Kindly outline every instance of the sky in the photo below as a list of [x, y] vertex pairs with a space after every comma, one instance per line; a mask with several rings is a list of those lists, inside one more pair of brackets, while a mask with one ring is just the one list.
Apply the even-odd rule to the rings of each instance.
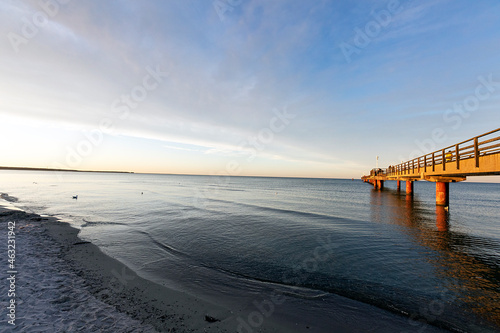
[[376, 155], [380, 167], [386, 167], [462, 141], [500, 127], [500, 2], [493, 0], [372, 1], [240, 0], [119, 0], [113, 1], [91, 0], [3, 0], [0, 4], [0, 166], [126, 171], [156, 173], [300, 177], [358, 178], [376, 166]]

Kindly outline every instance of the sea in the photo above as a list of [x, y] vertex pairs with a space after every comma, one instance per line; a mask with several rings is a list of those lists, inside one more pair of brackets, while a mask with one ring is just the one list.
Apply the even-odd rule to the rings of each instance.
[[435, 206], [435, 184], [428, 182], [415, 182], [413, 197], [406, 196], [403, 183], [399, 192], [395, 182], [386, 182], [384, 189], [378, 190], [358, 179], [320, 179], [100, 173], [1, 170], [0, 175], [0, 192], [18, 208], [45, 216], [54, 216], [80, 229], [80, 238], [95, 244], [105, 253], [121, 261], [141, 276], [157, 283], [211, 300], [224, 299], [228, 306], [239, 303], [242, 292], [258, 294], [264, 287], [284, 293], [317, 307], [316, 315], [321, 316], [325, 295], [333, 294], [342, 296], [408, 317], [422, 333], [427, 325], [467, 332], [500, 332], [500, 184], [463, 182], [450, 184], [450, 204], [448, 209]]

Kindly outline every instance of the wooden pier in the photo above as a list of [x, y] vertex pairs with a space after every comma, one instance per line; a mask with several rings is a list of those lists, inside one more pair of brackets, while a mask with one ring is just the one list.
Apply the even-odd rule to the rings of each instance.
[[436, 205], [443, 206], [449, 206], [449, 183], [464, 181], [467, 176], [477, 176], [500, 175], [500, 128], [448, 147], [433, 152], [385, 169], [372, 169], [369, 175], [361, 177], [361, 179], [374, 185], [375, 189], [383, 189], [384, 182], [390, 180], [397, 181], [397, 189], [400, 190], [400, 181], [406, 181], [406, 195], [413, 195], [413, 181], [425, 180], [436, 183]]

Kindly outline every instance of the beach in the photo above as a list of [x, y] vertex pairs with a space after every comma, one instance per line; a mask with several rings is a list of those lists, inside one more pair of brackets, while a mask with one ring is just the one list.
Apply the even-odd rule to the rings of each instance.
[[[315, 309], [302, 309], [300, 303], [284, 295], [262, 295], [275, 303], [273, 307], [269, 301], [262, 301], [260, 305], [261, 315], [249, 306], [242, 305], [240, 309], [229, 309], [193, 296], [164, 287], [140, 277], [123, 264], [101, 252], [96, 246], [78, 238], [78, 230], [57, 220], [3, 207], [0, 211], [0, 238], [7, 239], [7, 224], [15, 221], [16, 239], [16, 296], [15, 325], [9, 324], [4, 316], [0, 328], [23, 332], [62, 331], [103, 332], [333, 332], [364, 332], [369, 330], [373, 332], [416, 332], [422, 327], [408, 319], [371, 306], [340, 297], [335, 300], [337, 304], [331, 311], [331, 318], [314, 318]], [[7, 296], [8, 283], [2, 283], [1, 294]], [[425, 332], [442, 331], [428, 325]]]
[[[8, 310], [7, 315], [2, 320], [0, 324], [2, 331], [36, 332], [49, 331], [57, 332], [68, 331], [108, 331], [112, 330], [134, 332], [156, 332], [151, 326], [132, 319], [112, 306], [101, 301], [92, 294], [88, 281], [64, 259], [62, 247], [52, 239], [45, 225], [55, 222], [46, 218], [16, 210], [0, 208], [0, 234], [6, 245], [8, 222], [15, 223], [15, 274], [7, 274], [15, 277], [14, 288], [4, 283], [0, 286], [3, 304], [9, 303], [8, 294], [15, 300], [15, 312]], [[6, 246], [2, 245], [2, 253], [7, 253]], [[10, 287], [13, 293], [6, 291]], [[61, 231], [61, 236], [68, 236]], [[3, 269], [2, 275], [6, 273]]]
[[[19, 211], [2, 208], [0, 212], [0, 222], [2, 226], [2, 238], [7, 239], [7, 222], [15, 222], [16, 230], [16, 266], [17, 270], [16, 297], [16, 311], [15, 326], [2, 319], [2, 327], [22, 331], [64, 331], [165, 332], [176, 331], [183, 332], [229, 332], [228, 323], [219, 321], [229, 316], [227, 312], [212, 304], [207, 304], [187, 295], [166, 289], [144, 280], [117, 261], [105, 255], [93, 244], [81, 241], [77, 236], [78, 230], [58, 221]], [[8, 284], [2, 284], [2, 295], [7, 295], [5, 289]], [[218, 322], [208, 323], [209, 318], [217, 318]]]

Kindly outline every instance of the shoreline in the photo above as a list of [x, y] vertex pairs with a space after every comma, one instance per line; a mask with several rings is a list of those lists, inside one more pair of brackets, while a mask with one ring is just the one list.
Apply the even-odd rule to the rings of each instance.
[[[52, 221], [44, 224], [49, 235], [62, 246], [65, 258], [71, 265], [87, 282], [92, 293], [105, 302], [110, 302], [120, 311], [130, 316], [154, 327], [160, 331], [178, 330], [187, 331], [225, 332], [232, 325], [223, 321], [229, 317], [229, 311], [181, 292], [169, 289], [141, 277], [117, 260], [106, 255], [95, 245], [89, 242], [82, 241], [78, 236], [79, 230], [66, 223]], [[219, 322], [209, 323], [204, 317], [216, 318]]]
[[112, 171], [100, 170], [87, 170], [67, 169], [63, 169], [45, 168], [23, 167], [16, 167], [0, 166], [0, 171], [2, 170], [13, 171], [39, 171], [58, 172], [62, 172], [91, 173], [109, 173], [128, 174], [132, 174], [135, 172], [127, 171], [116, 171], [110, 170]]
[[[117, 311], [115, 307], [100, 301], [89, 291], [87, 281], [70, 268], [69, 264], [62, 257], [62, 249], [47, 232], [42, 223], [52, 223], [56, 220], [0, 205], [0, 235], [5, 241], [1, 243], [2, 252], [7, 256], [7, 239], [14, 239], [9, 243], [14, 249], [13, 260], [9, 262], [9, 268], [1, 271], [0, 275], [2, 281], [7, 281], [3, 274], [8, 275], [10, 283], [2, 283], [0, 286], [2, 306], [8, 304], [10, 308], [0, 321], [0, 331], [7, 330], [16, 332], [37, 331], [103, 331], [110, 330], [136, 332], [156, 332], [153, 328], [129, 317]], [[7, 257], [3, 266], [7, 268]], [[13, 232], [8, 235], [8, 231]]]
[[[214, 304], [208, 303], [183, 293], [168, 289], [140, 277], [123, 264], [105, 254], [95, 245], [89, 242], [83, 241], [78, 237], [79, 230], [65, 222], [61, 222], [53, 218], [48, 218], [0, 206], [0, 224], [3, 229], [7, 229], [7, 221], [16, 221], [17, 239], [23, 238], [23, 230], [38, 228], [38, 238], [44, 234], [54, 243], [53, 247], [44, 254], [45, 259], [62, 259], [63, 263], [59, 262], [58, 268], [75, 274], [74, 277], [84, 280], [85, 290], [98, 300], [116, 309], [116, 313], [122, 313], [136, 322], [138, 332], [155, 330], [159, 332], [196, 332], [200, 331], [213, 332], [232, 332], [231, 328], [236, 326], [228, 319], [230, 312]], [[212, 323], [208, 322], [205, 316], [219, 320]], [[19, 281], [22, 277], [23, 271], [19, 269]], [[37, 267], [33, 267], [35, 271], [29, 273], [36, 274]], [[17, 322], [22, 325], [22, 317]], [[23, 244], [22, 247], [29, 247], [29, 244]], [[107, 329], [114, 330], [113, 326]]]
[[[4, 230], [8, 220], [17, 220], [17, 228], [24, 226], [19, 232], [27, 228], [38, 229], [38, 238], [44, 237], [53, 244], [49, 250], [42, 249], [41, 257], [49, 261], [59, 259], [59, 269], [65, 270], [84, 285], [85, 291], [98, 301], [101, 307], [110, 307], [116, 311], [112, 316], [124, 316], [133, 323], [130, 331], [147, 332], [242, 332], [332, 332], [361, 332], [370, 330], [374, 332], [385, 332], [396, 331], [417, 332], [422, 329], [422, 323], [413, 322], [406, 317], [363, 303], [333, 294], [322, 297], [325, 306], [314, 308], [307, 307], [308, 301], [266, 290], [249, 292], [249, 303], [242, 302], [238, 309], [231, 309], [220, 304], [215, 304], [188, 294], [162, 286], [139, 276], [125, 265], [103, 253], [95, 244], [81, 240], [78, 236], [79, 230], [54, 218], [48, 218], [0, 206], [0, 224]], [[425, 323], [425, 332], [441, 332], [445, 331]], [[39, 268], [34, 263], [31, 274], [36, 275]], [[328, 319], [324, 315], [325, 311], [323, 307], [328, 307]], [[117, 327], [110, 326], [109, 330], [120, 331]], [[23, 306], [30, 307], [35, 305], [24, 302]], [[35, 246], [24, 243], [24, 247]]]

